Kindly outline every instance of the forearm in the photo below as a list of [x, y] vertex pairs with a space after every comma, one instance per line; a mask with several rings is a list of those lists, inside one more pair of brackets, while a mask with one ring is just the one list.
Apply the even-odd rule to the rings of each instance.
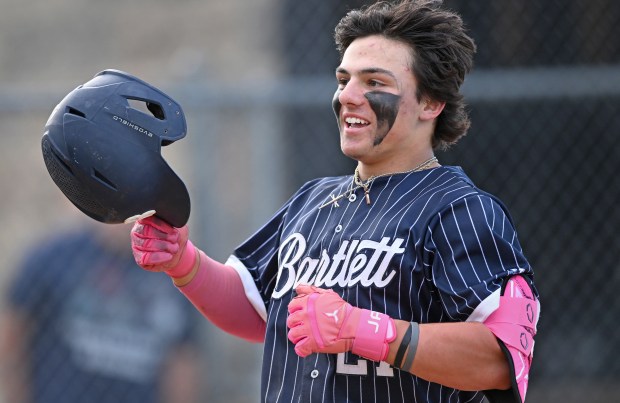
[[197, 250], [197, 257], [194, 267], [188, 276], [173, 280], [179, 289], [205, 317], [224, 331], [253, 342], [263, 342], [265, 334], [266, 324], [254, 308], [247, 298], [240, 278], [235, 269], [215, 261], [201, 251]]
[[202, 314], [223, 330], [250, 341], [260, 342], [264, 340], [266, 324], [247, 298], [242, 281], [235, 269], [212, 260], [190, 242], [188, 226], [176, 229], [154, 215], [138, 220], [131, 231], [132, 251], [139, 266], [148, 271], [163, 272], [170, 276], [174, 283]]
[[[463, 322], [459, 323], [436, 323], [419, 325], [419, 337], [415, 357], [409, 371], [420, 378], [460, 390], [508, 389], [510, 385], [509, 367], [505, 356], [502, 352], [495, 337], [484, 324], [472, 322]], [[398, 337], [390, 345], [387, 362], [393, 365], [398, 348], [410, 322], [395, 320]]]

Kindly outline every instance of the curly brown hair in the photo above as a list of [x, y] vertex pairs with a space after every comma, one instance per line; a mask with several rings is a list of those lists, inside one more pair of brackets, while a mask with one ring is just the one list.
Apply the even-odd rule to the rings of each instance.
[[356, 39], [373, 35], [379, 35], [406, 43], [412, 50], [412, 70], [418, 84], [417, 100], [428, 99], [446, 103], [444, 109], [438, 117], [432, 140], [433, 149], [446, 149], [465, 135], [470, 126], [470, 122], [462, 95], [459, 91], [466, 74], [473, 68], [473, 59], [476, 49], [473, 39], [467, 35], [461, 17], [453, 11], [442, 9], [442, 0], [402, 0], [396, 2], [380, 1], [371, 5], [348, 12], [335, 27], [335, 42], [341, 58], [350, 44]]

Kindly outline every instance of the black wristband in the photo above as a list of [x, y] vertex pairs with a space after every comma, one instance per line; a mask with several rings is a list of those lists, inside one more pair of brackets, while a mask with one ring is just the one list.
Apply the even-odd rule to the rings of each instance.
[[409, 344], [412, 331], [412, 326], [410, 325], [407, 329], [400, 344], [395, 357], [394, 364], [395, 366], [400, 368], [404, 355]]
[[409, 371], [413, 363], [417, 350], [418, 343], [419, 339], [419, 324], [413, 321], [411, 324], [412, 333], [404, 362], [401, 368], [406, 371]]

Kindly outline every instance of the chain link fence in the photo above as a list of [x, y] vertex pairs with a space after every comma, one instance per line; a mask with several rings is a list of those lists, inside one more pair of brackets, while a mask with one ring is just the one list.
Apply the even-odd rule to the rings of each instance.
[[[474, 72], [463, 85], [472, 120], [472, 130], [454, 147], [438, 155], [443, 164], [461, 165], [480, 187], [498, 195], [510, 208], [526, 254], [534, 267], [543, 305], [527, 402], [611, 402], [620, 397], [620, 326], [615, 322], [620, 315], [620, 300], [614, 291], [620, 288], [620, 239], [616, 234], [620, 219], [616, 204], [620, 199], [620, 182], [617, 177], [620, 157], [620, 3], [612, 0], [468, 1], [447, 0], [443, 3], [461, 13], [478, 46]], [[238, 83], [195, 80], [195, 75], [180, 83], [173, 80], [160, 87], [182, 104], [188, 117], [189, 135], [168, 154], [171, 164], [189, 184], [193, 207], [191, 225], [194, 242], [220, 260], [260, 224], [303, 182], [316, 176], [352, 173], [355, 164], [341, 155], [331, 101], [335, 86], [333, 71], [339, 62], [332, 38], [333, 26], [349, 8], [361, 6], [364, 1], [284, 0], [263, 1], [261, 18], [268, 18], [269, 32], [251, 31], [254, 36], [267, 35], [260, 48], [278, 67], [271, 78]], [[203, 346], [209, 388], [201, 402], [258, 402], [260, 347], [232, 339], [206, 324]], [[28, 96], [4, 92], [0, 100], [0, 124], [12, 146], [4, 149], [11, 171], [2, 168], [3, 180], [20, 175], [19, 155], [42, 171], [37, 134], [31, 141], [10, 133], [39, 133], [50, 110], [63, 94], [34, 91]], [[3, 253], [18, 251], [29, 237], [13, 217], [17, 214], [50, 226], [54, 223], [44, 209], [31, 209], [29, 203], [13, 201], [12, 214], [2, 215], [3, 223], [10, 228], [2, 234]], [[44, 171], [36, 184], [5, 188], [3, 204], [20, 194], [57, 206], [40, 188], [53, 186]], [[229, 48], [237, 61], [243, 42], [225, 42], [225, 35], [205, 37], [211, 47]], [[244, 1], [227, 3], [238, 19], [231, 30], [243, 33]], [[162, 14], [181, 3], [161, 0], [156, 5]], [[102, 395], [95, 383], [87, 396]], [[87, 80], [95, 71], [81, 72], [78, 76]], [[118, 395], [118, 401], [132, 401], [130, 396]], [[251, 70], [253, 60], [248, 56], [245, 69]], [[63, 353], [50, 346], [49, 355]], [[186, 1], [184, 7], [196, 6], [194, 1]], [[192, 25], [193, 35], [199, 35], [197, 25]], [[141, 77], [142, 70], [127, 70]]]

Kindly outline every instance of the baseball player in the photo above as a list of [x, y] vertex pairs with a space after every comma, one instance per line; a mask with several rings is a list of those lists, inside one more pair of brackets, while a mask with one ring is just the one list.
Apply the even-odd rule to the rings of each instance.
[[166, 272], [177, 286], [207, 318], [226, 331], [251, 341], [264, 342], [261, 402], [482, 402], [486, 398], [493, 402], [521, 402], [525, 399], [539, 309], [532, 270], [524, 255], [508, 211], [497, 198], [477, 188], [460, 168], [441, 165], [433, 152], [456, 142], [470, 127], [459, 88], [471, 67], [475, 46], [458, 15], [441, 8], [441, 1], [412, 0], [395, 3], [382, 2], [347, 14], [336, 27], [335, 38], [342, 60], [336, 71], [338, 87], [333, 100], [343, 153], [359, 162], [353, 175], [317, 179], [304, 184], [274, 216], [231, 254], [223, 265], [208, 257], [188, 240], [188, 227], [175, 228], [154, 216], [137, 221], [132, 231], [132, 245], [137, 262], [146, 270]]

